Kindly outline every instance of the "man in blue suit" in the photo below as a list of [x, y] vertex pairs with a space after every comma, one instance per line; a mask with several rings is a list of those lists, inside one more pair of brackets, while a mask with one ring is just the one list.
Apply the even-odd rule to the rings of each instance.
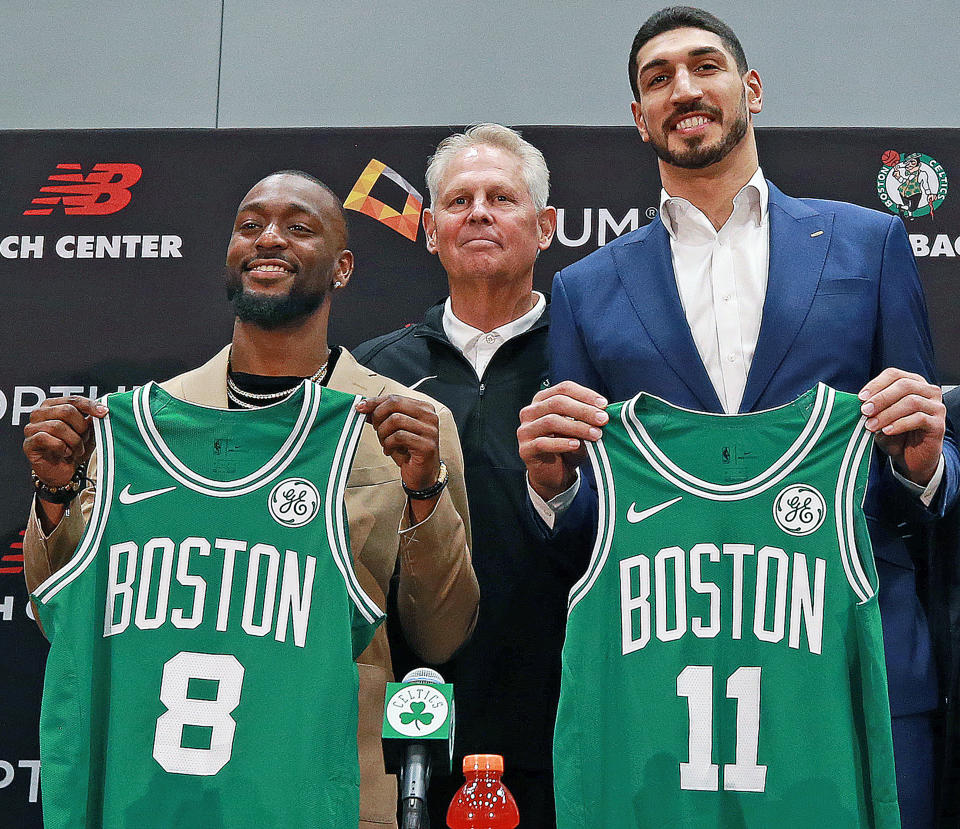
[[874, 462], [866, 510], [878, 566], [899, 792], [904, 827], [932, 827], [933, 778], [932, 714], [939, 700], [926, 618], [917, 594], [914, 566], [904, 541], [915, 522], [936, 519], [957, 499], [960, 461], [953, 437], [947, 432], [941, 390], [935, 383], [932, 346], [916, 264], [901, 219], [845, 203], [789, 198], [764, 179], [759, 164], [752, 120], [763, 105], [763, 87], [732, 30], [711, 14], [687, 7], [673, 7], [654, 14], [639, 30], [629, 59], [633, 115], [641, 137], [657, 152], [663, 189], [659, 219], [611, 243], [555, 276], [551, 333], [552, 377], [564, 381], [539, 393], [522, 413], [518, 436], [535, 508], [550, 529], [596, 514], [589, 486], [578, 487], [583, 441], [599, 438], [606, 402], [626, 399], [643, 390], [690, 409], [732, 413], [767, 409], [787, 403], [820, 381], [858, 395], [883, 457]]

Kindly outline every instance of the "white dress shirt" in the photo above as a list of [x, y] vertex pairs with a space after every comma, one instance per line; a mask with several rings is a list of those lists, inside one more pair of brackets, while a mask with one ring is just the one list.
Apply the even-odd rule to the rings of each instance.
[[686, 199], [670, 196], [662, 189], [660, 203], [661, 219], [669, 234], [674, 273], [682, 306], [695, 344], [724, 411], [729, 414], [738, 412], [758, 339], [767, 284], [769, 249], [768, 187], [759, 168], [733, 199], [733, 212], [718, 232], [703, 212]]
[[494, 329], [489, 332], [484, 332], [462, 321], [454, 315], [450, 298], [445, 301], [442, 323], [444, 331], [451, 344], [459, 350], [475, 369], [478, 379], [483, 377], [484, 371], [497, 350], [508, 340], [530, 330], [542, 315], [546, 307], [544, 294], [534, 291], [535, 302], [531, 310], [520, 317]]

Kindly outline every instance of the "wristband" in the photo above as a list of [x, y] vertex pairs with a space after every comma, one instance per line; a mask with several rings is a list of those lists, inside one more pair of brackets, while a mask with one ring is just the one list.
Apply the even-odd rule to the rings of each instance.
[[445, 463], [441, 460], [439, 466], [438, 477], [436, 482], [428, 488], [417, 490], [411, 489], [401, 480], [401, 484], [404, 491], [409, 498], [413, 500], [428, 500], [433, 498], [440, 494], [446, 486], [448, 481], [448, 472]]
[[58, 505], [65, 505], [70, 503], [82, 490], [87, 481], [86, 474], [86, 463], [81, 463], [77, 467], [70, 481], [60, 486], [49, 486], [39, 479], [35, 472], [31, 470], [32, 481], [35, 495], [41, 500]]

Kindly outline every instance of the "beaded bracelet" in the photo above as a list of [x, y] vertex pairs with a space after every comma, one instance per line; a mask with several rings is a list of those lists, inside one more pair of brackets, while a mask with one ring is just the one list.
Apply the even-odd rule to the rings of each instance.
[[35, 472], [31, 470], [32, 481], [35, 495], [40, 499], [53, 504], [65, 505], [71, 502], [82, 490], [87, 481], [86, 472], [86, 463], [81, 463], [77, 467], [72, 477], [68, 483], [58, 486], [49, 486], [39, 479]]

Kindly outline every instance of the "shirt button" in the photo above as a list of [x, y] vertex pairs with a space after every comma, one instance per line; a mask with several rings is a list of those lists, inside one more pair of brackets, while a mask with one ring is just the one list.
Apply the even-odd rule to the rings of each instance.
[[725, 302], [729, 302], [731, 299], [731, 295], [728, 294], [723, 296], [723, 301]]
[[736, 355], [734, 354], [729, 354], [728, 357], [728, 361], [732, 363], [736, 360]]
[[486, 342], [491, 344], [495, 342], [497, 338], [497, 335], [491, 333], [486, 336]]

